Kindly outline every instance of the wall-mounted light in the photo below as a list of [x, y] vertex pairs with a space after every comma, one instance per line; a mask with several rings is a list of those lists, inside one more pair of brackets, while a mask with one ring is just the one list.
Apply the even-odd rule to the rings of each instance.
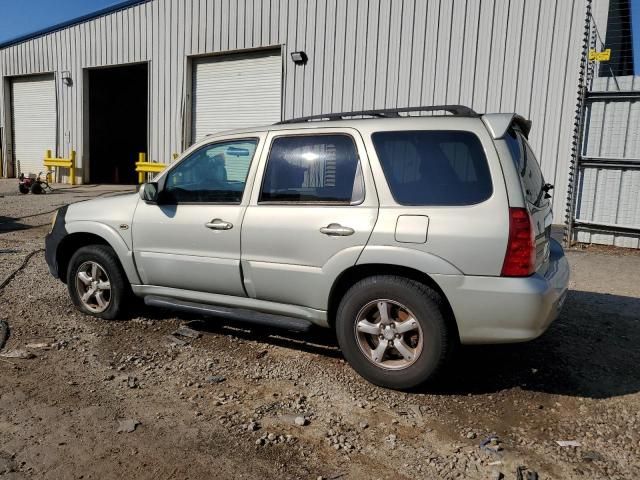
[[64, 84], [68, 86], [70, 86], [73, 84], [73, 80], [72, 80], [70, 71], [62, 71], [61, 73], [61, 77]]
[[291, 52], [291, 58], [293, 62], [297, 65], [303, 65], [307, 63], [308, 58], [305, 52], [303, 51], [298, 51], [294, 52]]

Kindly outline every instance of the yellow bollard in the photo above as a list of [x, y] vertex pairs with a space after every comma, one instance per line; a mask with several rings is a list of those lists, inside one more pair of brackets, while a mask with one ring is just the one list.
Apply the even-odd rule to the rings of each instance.
[[72, 187], [76, 182], [75, 169], [76, 151], [74, 150], [71, 151], [70, 160], [71, 164], [69, 168], [70, 179]]
[[[138, 174], [138, 180], [139, 184], [145, 183], [144, 182], [145, 178], [145, 174], [143, 171], [139, 171]], [[142, 152], [139, 153], [138, 162], [142, 163], [146, 162], [146, 154]]]
[[[70, 153], [70, 158], [53, 158], [51, 155], [51, 150], [46, 150], [44, 161], [43, 163], [46, 171], [48, 171], [48, 167], [59, 168], [69, 168], [70, 184], [75, 186], [75, 167], [76, 153], [74, 149]], [[47, 173], [47, 178], [51, 177]]]
[[144, 183], [146, 173], [160, 173], [165, 169], [167, 165], [159, 163], [146, 161], [146, 157], [145, 153], [139, 153], [139, 161], [135, 163], [135, 171], [138, 172], [138, 179], [139, 183]]

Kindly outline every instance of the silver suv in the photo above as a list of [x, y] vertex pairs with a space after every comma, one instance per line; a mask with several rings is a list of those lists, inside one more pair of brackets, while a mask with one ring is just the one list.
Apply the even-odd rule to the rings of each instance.
[[[457, 344], [519, 342], [539, 337], [558, 314], [567, 292], [569, 269], [561, 245], [550, 238], [551, 213], [549, 189], [527, 140], [530, 122], [515, 114], [478, 114], [463, 106], [439, 106], [318, 116], [210, 136], [189, 148], [179, 159], [137, 193], [91, 200], [59, 209], [46, 240], [46, 259], [52, 274], [67, 284], [72, 301], [84, 313], [107, 319], [120, 317], [130, 296], [144, 297], [145, 304], [305, 331], [313, 324], [334, 329], [344, 356], [358, 373], [373, 383], [392, 388], [411, 388], [435, 376]], [[433, 113], [427, 116], [399, 115], [420, 110]]]

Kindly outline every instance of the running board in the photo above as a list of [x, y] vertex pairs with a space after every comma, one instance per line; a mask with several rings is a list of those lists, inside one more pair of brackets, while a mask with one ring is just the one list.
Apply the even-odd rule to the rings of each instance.
[[302, 319], [259, 312], [247, 309], [222, 307], [208, 304], [185, 301], [174, 299], [169, 297], [155, 296], [145, 296], [144, 301], [147, 306], [157, 307], [203, 315], [217, 317], [257, 325], [273, 327], [301, 332], [306, 332], [311, 328], [312, 324], [309, 320]]

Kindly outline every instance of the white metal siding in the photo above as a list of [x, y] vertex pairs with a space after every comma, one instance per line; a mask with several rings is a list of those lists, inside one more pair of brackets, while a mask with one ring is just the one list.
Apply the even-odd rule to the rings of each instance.
[[[617, 227], [640, 230], [640, 134], [640, 99], [621, 100], [602, 98], [590, 102], [586, 110], [583, 152], [587, 163], [590, 157], [627, 162], [627, 166], [582, 166], [579, 171], [575, 217], [578, 222], [593, 222], [605, 229], [610, 226], [613, 231]], [[591, 231], [588, 226], [578, 228], [573, 239], [580, 242], [612, 245], [635, 248], [640, 248], [640, 235], [629, 233], [597, 232]], [[640, 91], [640, 76], [617, 77], [617, 86], [612, 78], [594, 78], [592, 91], [597, 92], [617, 91], [619, 86], [622, 91], [636, 92]]]
[[[0, 75], [20, 75], [57, 70], [70, 70], [74, 86], [58, 83], [60, 152], [65, 155], [74, 147], [83, 162], [82, 129], [82, 68], [142, 61], [150, 61], [149, 108], [149, 159], [166, 163], [192, 139], [184, 136], [188, 56], [210, 54], [283, 45], [283, 118], [332, 112], [462, 102], [481, 112], [518, 112], [534, 120], [531, 140], [548, 181], [555, 184], [554, 197], [555, 222], [564, 220], [579, 70], [588, 0], [359, 0], [153, 0], [78, 24], [0, 50]], [[310, 60], [302, 67], [290, 62], [291, 51], [305, 50]], [[608, 0], [592, 0], [600, 26], [606, 25], [601, 13], [608, 10]]]
[[12, 117], [14, 149], [17, 171], [25, 174], [32, 173], [36, 174], [43, 170], [43, 160], [46, 150], [49, 149], [55, 152], [56, 146], [56, 110], [55, 87], [53, 75], [40, 76], [17, 78], [12, 81]]
[[237, 56], [219, 56], [197, 59], [193, 63], [192, 114], [192, 141], [197, 141], [210, 134], [225, 130], [270, 124], [281, 120], [281, 91], [282, 61], [280, 53], [266, 53]]

